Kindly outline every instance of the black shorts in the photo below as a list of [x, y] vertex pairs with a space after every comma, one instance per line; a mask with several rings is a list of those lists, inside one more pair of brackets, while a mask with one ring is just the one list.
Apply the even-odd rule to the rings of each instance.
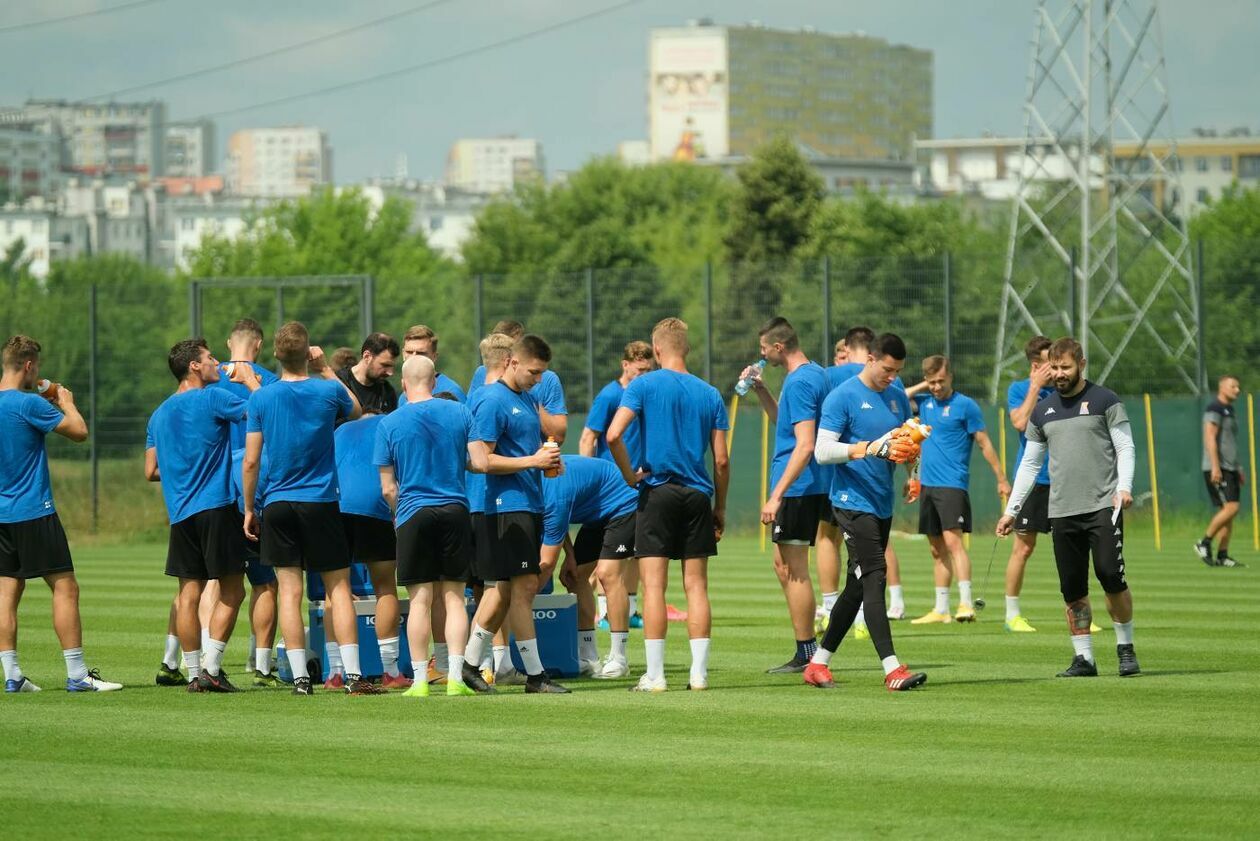
[[871, 513], [835, 508], [835, 514], [843, 542], [847, 550], [847, 573], [857, 578], [875, 573], [886, 575], [885, 551], [888, 545], [891, 529], [892, 518], [880, 518]]
[[971, 508], [967, 491], [950, 487], [923, 487], [919, 500], [920, 511], [918, 532], [925, 535], [938, 536], [949, 530], [959, 529], [966, 533], [971, 533]]
[[830, 501], [826, 495], [819, 494], [785, 498], [780, 506], [773, 525], [772, 534], [772, 542], [794, 545], [814, 545], [819, 523], [829, 521]]
[[486, 532], [485, 515], [481, 512], [470, 512], [471, 528], [471, 542], [469, 556], [469, 565], [470, 569], [469, 584], [473, 586], [484, 584], [485, 578], [484, 572], [488, 565], [487, 548], [489, 539]]
[[1114, 509], [1106, 508], [1095, 512], [1052, 519], [1052, 539], [1062, 595], [1067, 605], [1088, 595], [1090, 559], [1092, 554], [1094, 572], [1106, 593], [1115, 594], [1127, 590], [1123, 554], [1123, 511], [1114, 525], [1111, 520]]
[[0, 577], [31, 579], [64, 572], [73, 572], [73, 566], [67, 538], [56, 512], [43, 517], [14, 523], [0, 523]]
[[541, 514], [523, 511], [485, 515], [483, 530], [486, 538], [485, 561], [484, 567], [478, 570], [482, 579], [486, 581], [507, 581], [514, 577], [540, 573], [541, 540], [543, 531], [543, 518]]
[[244, 574], [247, 566], [248, 546], [242, 529], [243, 518], [234, 504], [200, 512], [171, 525], [165, 574], [169, 576], [203, 581]]
[[398, 583], [403, 586], [444, 581], [466, 581], [469, 576], [469, 558], [472, 541], [472, 525], [467, 507], [459, 504], [420, 508], [397, 529]]
[[623, 560], [634, 557], [637, 513], [633, 511], [605, 522], [582, 525], [574, 541], [574, 551], [576, 562], [579, 566], [593, 563], [605, 559]]
[[701, 491], [678, 484], [669, 483], [656, 486], [643, 486], [640, 490], [635, 540], [636, 554], [640, 557], [663, 557], [677, 559], [709, 557], [717, 554], [713, 514], [709, 497]]
[[1239, 471], [1229, 470], [1221, 470], [1222, 478], [1220, 483], [1212, 483], [1210, 471], [1204, 471], [1204, 477], [1209, 496], [1214, 506], [1219, 508], [1230, 502], [1239, 502], [1241, 487]]
[[1034, 484], [1026, 498], [1020, 511], [1016, 516], [1014, 530], [1018, 533], [1047, 533], [1051, 532], [1048, 509], [1050, 486], [1045, 484]]
[[342, 513], [343, 525], [352, 560], [364, 563], [395, 560], [397, 555], [395, 529], [390, 521], [366, 516]]
[[340, 511], [336, 502], [301, 502], [277, 501], [267, 505], [262, 516], [261, 557], [263, 564], [275, 567], [296, 567], [312, 572], [327, 572], [349, 568], [351, 559]]

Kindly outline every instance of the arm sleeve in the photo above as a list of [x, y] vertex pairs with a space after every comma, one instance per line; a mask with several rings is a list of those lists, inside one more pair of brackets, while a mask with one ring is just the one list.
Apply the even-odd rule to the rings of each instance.
[[821, 464], [842, 464], [849, 461], [850, 444], [839, 442], [839, 434], [833, 431], [820, 429], [817, 433], [814, 454], [816, 461]]
[[1007, 412], [1008, 418], [1012, 411], [1019, 409], [1022, 405], [1027, 395], [1027, 387], [1022, 381], [1011, 383], [1008, 389], [1007, 396]]
[[354, 408], [354, 403], [349, 393], [338, 384], [335, 393], [334, 402], [337, 412], [337, 418], [343, 418], [348, 417]]
[[617, 407], [613, 405], [606, 391], [601, 391], [593, 402], [586, 418], [585, 427], [600, 435], [606, 431], [615, 412]]
[[558, 376], [553, 371], [548, 371], [549, 376], [544, 375], [543, 381], [539, 384], [543, 390], [538, 396], [538, 403], [549, 413], [553, 415], [568, 415], [565, 403], [565, 397], [562, 384]]
[[497, 442], [500, 434], [499, 415], [493, 400], [488, 399], [482, 401], [477, 407], [474, 414], [473, 432], [477, 440], [492, 443]]
[[982, 413], [978, 404], [973, 401], [968, 404], [966, 419], [966, 430], [969, 435], [974, 435], [979, 432], [985, 431], [986, 427]]
[[263, 401], [257, 398], [261, 393], [261, 389], [251, 394], [247, 405], [248, 407], [246, 429], [247, 433], [258, 432], [262, 432], [262, 421], [264, 413], [263, 408]]
[[372, 463], [376, 467], [388, 466], [392, 464], [392, 455], [387, 434], [387, 428], [382, 424], [376, 428], [373, 450]]
[[1135, 449], [1132, 437], [1130, 424], [1126, 419], [1109, 427], [1110, 436], [1116, 454], [1117, 466], [1117, 491], [1132, 493], [1133, 481], [1135, 469]]
[[619, 408], [627, 408], [634, 412], [636, 416], [640, 414], [642, 410], [642, 388], [638, 386], [642, 381], [642, 377], [630, 383], [623, 393]]
[[147, 450], [155, 447], [155, 441], [153, 435], [153, 422], [151, 417], [146, 426], [146, 432], [145, 449]]
[[242, 421], [247, 417], [247, 400], [225, 388], [215, 388], [210, 393], [214, 395], [213, 400], [215, 404], [214, 409], [218, 418], [234, 423]]
[[1012, 492], [1004, 513], [1013, 516], [1019, 512], [1028, 494], [1031, 490], [1041, 469], [1045, 456], [1045, 444], [1040, 441], [1035, 441], [1030, 437], [1027, 443], [1022, 460], [1017, 469]]
[[714, 403], [714, 429], [725, 431], [729, 430], [729, 419], [726, 407], [719, 392], [714, 388], [712, 391], [712, 399]]
[[50, 401], [42, 397], [36, 397], [25, 401], [23, 415], [30, 424], [42, 433], [47, 434], [57, 427], [62, 419], [63, 415]]

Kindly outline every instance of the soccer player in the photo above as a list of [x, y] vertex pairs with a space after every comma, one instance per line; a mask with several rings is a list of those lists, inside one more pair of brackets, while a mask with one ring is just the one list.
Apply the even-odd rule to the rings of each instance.
[[912, 673], [895, 654], [885, 602], [885, 553], [891, 528], [895, 464], [912, 462], [918, 455], [918, 447], [903, 432], [911, 413], [904, 391], [890, 388], [905, 364], [906, 348], [901, 338], [886, 332], [871, 343], [863, 370], [834, 389], [824, 401], [814, 455], [821, 464], [835, 464], [829, 496], [849, 555], [844, 589], [833, 607], [824, 638], [803, 673], [804, 683], [829, 690], [836, 685], [828, 664], [864, 604], [870, 637], [883, 666], [886, 688], [892, 691], [910, 690], [927, 682], [925, 673]]
[[[1035, 550], [1038, 534], [1050, 534], [1048, 507], [1050, 488], [1048, 464], [1043, 463], [1014, 527], [1015, 536], [1005, 574], [1005, 627], [1010, 632], [1027, 633], [1036, 631], [1022, 614], [1019, 601], [1027, 562]], [[1025, 344], [1025, 355], [1030, 365], [1029, 378], [1011, 383], [1007, 396], [1007, 409], [1012, 426], [1019, 432], [1020, 445], [1015, 462], [1017, 470], [1026, 448], [1026, 428], [1037, 403], [1054, 394], [1047, 354], [1052, 343], [1048, 337], [1036, 335]]]
[[359, 356], [352, 347], [343, 346], [336, 349], [332, 355], [328, 362], [334, 372], [339, 371], [345, 368], [354, 366], [359, 361]]
[[[478, 606], [466, 652], [464, 682], [475, 686], [475, 663], [479, 663], [485, 646], [509, 613], [518, 651], [527, 674], [525, 692], [559, 694], [570, 691], [551, 680], [542, 667], [535, 635], [532, 606], [539, 584], [543, 505], [542, 471], [563, 469], [558, 447], [543, 447], [539, 409], [529, 392], [541, 381], [551, 359], [551, 349], [542, 338], [528, 333], [514, 343], [507, 366], [499, 380], [485, 386], [473, 413], [476, 439], [485, 443], [490, 452], [485, 488], [484, 548], [478, 548], [484, 566], [479, 571], [487, 590]], [[488, 591], [494, 580], [497, 599]]]
[[[405, 334], [402, 349], [404, 359], [417, 355], [422, 355], [430, 359], [436, 367], [439, 357], [438, 344], [440, 339], [430, 327], [422, 324], [410, 327]], [[467, 403], [467, 397], [464, 391], [454, 380], [442, 373], [437, 373], [433, 390], [434, 395], [446, 392], [454, 396], [459, 403]], [[404, 405], [407, 401], [405, 392], [399, 395], [399, 405]]]
[[[1237, 438], [1237, 426], [1234, 404], [1240, 393], [1240, 383], [1237, 377], [1228, 374], [1219, 378], [1216, 398], [1206, 409], [1203, 418], [1203, 452], [1202, 467], [1210, 498], [1218, 510], [1211, 520], [1202, 539], [1195, 544], [1196, 555], [1208, 566], [1233, 567], [1244, 566], [1230, 556], [1229, 548], [1233, 522], [1239, 510], [1240, 490], [1246, 480], [1238, 455]], [[1212, 556], [1212, 540], [1219, 536], [1217, 556]]]
[[[657, 693], [667, 689], [664, 667], [667, 622], [665, 597], [670, 559], [681, 559], [684, 588], [688, 600], [687, 622], [692, 656], [688, 689], [707, 690], [711, 625], [707, 565], [724, 530], [729, 471], [726, 436], [730, 421], [718, 390], [688, 372], [685, 361], [689, 350], [686, 323], [677, 318], [665, 318], [654, 327], [650, 340], [660, 368], [630, 382], [607, 433], [608, 444], [627, 484], [641, 487], [635, 541], [644, 587], [643, 603], [646, 671], [632, 690]], [[640, 423], [644, 461], [637, 471], [632, 467], [624, 436], [632, 421]], [[705, 451], [711, 448], [715, 479], [707, 473]]]
[[773, 526], [774, 568], [786, 600], [796, 646], [795, 654], [785, 664], [767, 670], [771, 674], [793, 674], [803, 672], [817, 647], [814, 632], [815, 598], [808, 567], [809, 547], [814, 544], [820, 522], [829, 522], [826, 479], [827, 474], [814, 459], [815, 440], [822, 404], [828, 392], [824, 368], [810, 361], [801, 349], [798, 334], [787, 320], [779, 316], [766, 323], [759, 332], [760, 354], [770, 364], [787, 370], [777, 402], [759, 377], [752, 382], [761, 407], [775, 424], [774, 453], [769, 480], [771, 492], [761, 511], [761, 523]]
[[969, 495], [969, 479], [972, 444], [977, 444], [996, 477], [998, 495], [1004, 502], [1011, 490], [986, 431], [980, 408], [972, 398], [954, 390], [952, 368], [946, 356], [934, 355], [923, 359], [922, 369], [930, 396], [920, 404], [920, 420], [932, 429], [931, 435], [922, 443], [921, 477], [908, 483], [907, 499], [917, 498], [920, 506], [919, 533], [928, 537], [934, 562], [936, 603], [932, 611], [920, 618], [912, 620], [912, 624], [947, 623], [951, 621], [948, 602], [951, 579], [957, 576], [960, 602], [952, 621], [973, 623], [976, 618], [971, 585], [971, 562], [963, 542], [963, 534], [971, 532], [971, 509]]
[[379, 472], [373, 460], [378, 428], [386, 415], [371, 414], [337, 427], [334, 437], [335, 456], [340, 493], [338, 502], [352, 561], [367, 565], [376, 601], [375, 623], [383, 672], [380, 685], [383, 689], [408, 689], [413, 683], [398, 670], [400, 614], [396, 575], [396, 542], [393, 513], [383, 494]]
[[60, 385], [54, 402], [32, 392], [39, 380], [41, 344], [26, 335], [15, 335], [7, 339], [0, 354], [0, 515], [0, 663], [3, 667], [6, 693], [41, 691], [21, 670], [17, 651], [18, 607], [28, 579], [43, 578], [51, 591], [53, 626], [61, 646], [67, 671], [66, 690], [72, 692], [111, 691], [123, 688], [121, 684], [104, 681], [96, 669], [88, 669], [84, 662], [78, 588], [68, 542], [53, 503], [44, 438], [50, 431], [79, 443], [88, 440], [88, 426], [75, 405], [72, 391]]
[[569, 537], [569, 525], [578, 524], [580, 528], [561, 574], [561, 582], [578, 597], [579, 662], [582, 674], [604, 679], [625, 677], [629, 672], [626, 650], [629, 633], [627, 609], [610, 610], [611, 650], [606, 662], [600, 664], [595, 635], [595, 599], [590, 583], [592, 568], [605, 588], [620, 586], [625, 562], [635, 554], [635, 529], [638, 494], [624, 480], [615, 462], [583, 456], [562, 456], [564, 470], [560, 475], [543, 483], [545, 507], [541, 562], [544, 575], [549, 575]]
[[[244, 531], [250, 540], [260, 540], [262, 562], [276, 568], [279, 584], [279, 622], [293, 676], [293, 694], [313, 694], [307, 666], [305, 630], [301, 614], [304, 569], [320, 573], [331, 602], [331, 621], [347, 673], [346, 693], [353, 695], [378, 694], [382, 691], [361, 677], [356, 622], [349, 581], [350, 554], [339, 509], [334, 449], [334, 428], [337, 420], [357, 420], [362, 410], [348, 385], [338, 381], [330, 368], [322, 365], [323, 350], [311, 346], [305, 325], [289, 321], [275, 335], [275, 355], [283, 370], [280, 381], [250, 396], [243, 476], [245, 502]], [[265, 445], [268, 452], [267, 495], [260, 528], [255, 508], [261, 455]], [[322, 379], [311, 378], [307, 372], [308, 361], [322, 368]]]
[[[620, 403], [626, 387], [637, 377], [653, 369], [654, 361], [651, 346], [641, 341], [632, 341], [625, 346], [621, 363], [622, 374], [619, 378], [608, 383], [598, 394], [592, 403], [579, 443], [579, 452], [582, 456], [603, 458], [615, 464], [608, 447], [605, 434]], [[619, 617], [622, 611], [628, 611], [630, 628], [642, 628], [642, 618], [637, 606], [637, 593], [639, 577], [638, 560], [632, 557], [619, 566], [624, 570], [623, 580], [604, 590], [602, 609], [598, 611], [611, 632], [615, 617], [619, 628], [624, 626]], [[638, 424], [632, 421], [625, 434], [625, 441], [634, 469], [638, 469], [643, 458]]]
[[1003, 537], [1011, 532], [1048, 452], [1051, 483], [1049, 505], [1054, 550], [1075, 658], [1059, 677], [1097, 676], [1091, 637], [1092, 612], [1088, 592], [1091, 554], [1095, 573], [1103, 587], [1116, 634], [1120, 677], [1134, 676], [1141, 672], [1134, 652], [1132, 598], [1125, 576], [1123, 553], [1123, 510], [1131, 505], [1135, 456], [1129, 421], [1123, 404], [1112, 391], [1084, 379], [1085, 360], [1079, 342], [1067, 336], [1054, 342], [1048, 352], [1056, 393], [1036, 405], [1026, 431], [1028, 441], [1004, 516], [997, 522], [996, 533]]
[[[256, 544], [245, 539], [242, 543], [245, 552], [246, 578], [251, 586], [251, 598], [249, 610], [251, 632], [246, 671], [252, 673], [252, 686], [259, 688], [273, 688], [283, 684], [272, 670], [272, 656], [276, 632], [277, 594], [278, 590], [274, 568], [262, 564]], [[244, 448], [233, 451], [232, 457], [232, 471], [233, 493], [243, 523], [244, 505], [243, 474]], [[261, 479], [268, 473], [267, 455], [264, 451], [260, 467], [260, 482], [255, 495], [255, 516], [260, 518], [265, 503], [266, 491]]]
[[[219, 364], [202, 338], [178, 341], [169, 352], [168, 365], [179, 386], [152, 414], [146, 432], [145, 475], [148, 480], [161, 482], [171, 528], [165, 574], [179, 579], [175, 620], [190, 692], [237, 692], [220, 665], [244, 598], [245, 548], [232, 485], [231, 425], [245, 419], [247, 402], [228, 390], [208, 387], [220, 379]], [[203, 638], [199, 609], [203, 590], [208, 580], [218, 581], [217, 603], [210, 617], [208, 638]], [[243, 364], [232, 370], [237, 382], [253, 392], [261, 383], [252, 367]]]
[[[226, 389], [247, 401], [250, 391], [242, 380], [232, 377], [236, 366], [242, 364], [250, 368], [258, 379], [260, 386], [266, 386], [278, 380], [277, 374], [257, 363], [264, 336], [260, 323], [251, 318], [242, 318], [235, 323], [226, 341], [230, 360], [219, 365], [219, 379], [208, 385]], [[244, 449], [247, 423], [243, 420], [230, 424], [232, 451]]]
[[470, 695], [491, 690], [474, 667], [470, 672], [471, 686], [464, 682], [464, 656], [469, 624], [463, 601], [472, 537], [465, 487], [465, 467], [484, 474], [489, 462], [485, 445], [474, 438], [472, 413], [456, 401], [433, 399], [436, 375], [432, 360], [421, 354], [405, 360], [401, 375], [408, 402], [396, 413], [382, 420], [377, 427], [372, 460], [378, 469], [380, 490], [397, 517], [398, 578], [409, 592], [408, 639], [416, 681], [404, 694], [410, 697], [427, 697], [431, 686], [426, 679], [432, 604], [436, 594], [445, 604], [445, 643], [448, 649], [446, 695]]
[[401, 351], [396, 340], [386, 333], [376, 332], [368, 336], [362, 344], [359, 360], [351, 367], [336, 369], [336, 375], [355, 397], [364, 413], [386, 414], [396, 409], [398, 403], [397, 394], [388, 379], [393, 376], [395, 365]]
[[849, 361], [848, 349], [844, 339], [840, 339], [835, 344], [833, 352], [833, 366], [839, 366], [843, 365]]
[[[543, 438], [552, 437], [559, 443], [563, 443], [567, 433], [567, 410], [563, 388], [558, 375], [549, 368], [544, 371], [542, 380], [529, 391], [538, 406]], [[525, 334], [524, 326], [519, 322], [511, 320], [502, 320], [496, 324], [490, 335], [499, 334], [509, 335], [515, 342]], [[468, 390], [469, 396], [484, 385], [486, 380], [485, 365], [475, 371]]]

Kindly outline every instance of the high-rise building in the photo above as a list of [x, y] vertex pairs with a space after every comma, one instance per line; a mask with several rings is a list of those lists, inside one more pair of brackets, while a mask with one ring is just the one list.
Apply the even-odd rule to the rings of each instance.
[[772, 30], [753, 22], [744, 26], [717, 26], [702, 19], [683, 27], [652, 29], [649, 50], [649, 116], [652, 159], [696, 160], [743, 157], [780, 134], [829, 159], [913, 161], [915, 139], [929, 138], [933, 130], [933, 53], [861, 34], [831, 35], [808, 29], [797, 31]]
[[462, 139], [455, 142], [449, 151], [446, 167], [445, 186], [473, 193], [489, 194], [512, 191], [517, 184], [543, 178], [545, 168], [541, 142], [509, 136], [490, 139]]
[[129, 175], [143, 180], [163, 175], [166, 105], [159, 101], [132, 103], [90, 103], [59, 100], [30, 100], [18, 110], [21, 120], [62, 138], [63, 147], [61, 165], [68, 171], [84, 175]]
[[247, 129], [235, 132], [229, 137], [226, 161], [226, 180], [228, 192], [242, 196], [291, 198], [309, 195], [313, 187], [332, 182], [332, 151], [325, 133], [314, 127], [294, 126], [290, 127]]
[[61, 154], [60, 138], [55, 134], [45, 131], [33, 130], [28, 127], [6, 127], [0, 124], [0, 205], [13, 201], [20, 201], [32, 196], [50, 195], [54, 192], [60, 168]]
[[165, 156], [164, 175], [168, 177], [189, 178], [199, 178], [214, 172], [217, 168], [215, 145], [215, 125], [209, 120], [167, 123], [165, 127]]

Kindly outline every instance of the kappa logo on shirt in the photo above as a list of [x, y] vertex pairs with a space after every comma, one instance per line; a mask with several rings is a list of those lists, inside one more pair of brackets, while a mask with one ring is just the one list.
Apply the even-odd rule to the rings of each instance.
[[961, 524], [965, 523], [965, 517], [963, 516], [959, 516], [957, 521]]
[[511, 412], [511, 414], [516, 415], [520, 414], [522, 413], [519, 407], [512, 407]]
[[1048, 416], [1056, 413], [1053, 407], [1051, 407], [1047, 409], [1046, 414]]
[[626, 544], [619, 544], [616, 550], [619, 553], [628, 551]]
[[873, 406], [864, 400], [859, 408], [863, 410], [868, 410], [873, 409]]
[[782, 531], [781, 525], [776, 524], [774, 528], [774, 533], [779, 535]]
[[1116, 528], [1113, 536], [1121, 536], [1122, 532], [1121, 533], [1121, 529], [1117, 528]]
[[1089, 406], [1088, 401], [1084, 401], [1081, 403], [1079, 415], [1089, 415]]
[[503, 505], [503, 501], [502, 498], [496, 498], [495, 503], [496, 507], [499, 507]]
[[51, 500], [46, 500], [43, 504], [43, 509], [48, 509], [52, 508], [52, 504]]
[[849, 498], [849, 496], [846, 492], [841, 495], [841, 502], [847, 502]]

